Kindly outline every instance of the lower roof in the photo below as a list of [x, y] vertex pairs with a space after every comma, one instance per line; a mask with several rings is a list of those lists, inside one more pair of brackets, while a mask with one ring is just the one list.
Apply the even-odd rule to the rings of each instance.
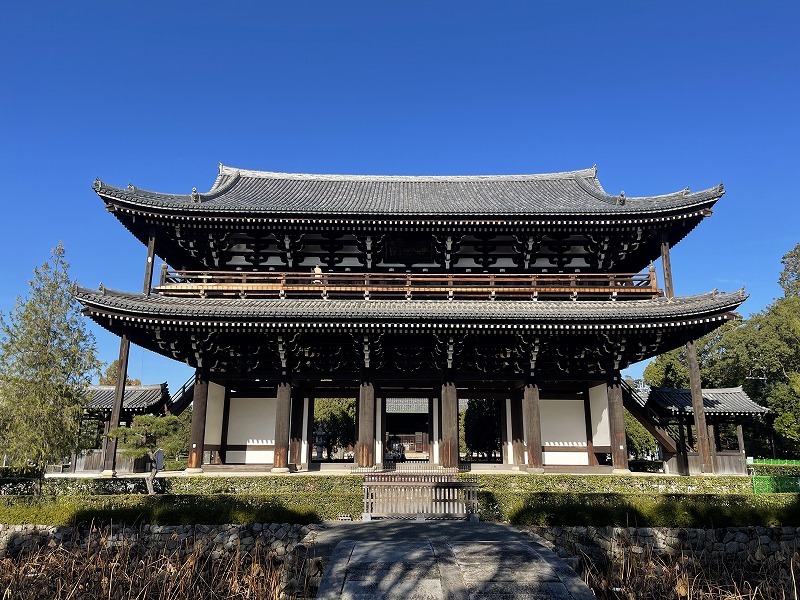
[[[757, 404], [744, 392], [743, 388], [741, 386], [732, 388], [706, 389], [702, 390], [704, 409], [707, 414], [726, 415], [758, 415], [768, 413], [769, 409]], [[690, 414], [694, 413], [692, 401], [691, 390], [687, 389], [657, 388], [651, 388], [647, 401], [657, 404], [659, 408], [674, 415], [681, 413]]]
[[[123, 411], [138, 412], [148, 412], [168, 404], [170, 399], [167, 382], [159, 384], [147, 385], [126, 385], [123, 400]], [[88, 400], [86, 408], [90, 411], [101, 411], [108, 412], [113, 409], [116, 385], [90, 385], [88, 389]]]

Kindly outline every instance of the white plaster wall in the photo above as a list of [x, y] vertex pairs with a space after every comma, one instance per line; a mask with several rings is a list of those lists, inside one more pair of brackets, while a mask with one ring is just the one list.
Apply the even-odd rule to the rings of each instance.
[[540, 406], [542, 438], [543, 445], [558, 445], [585, 446], [587, 442], [583, 399], [562, 399], [556, 400], [540, 399]]
[[589, 464], [588, 456], [588, 452], [571, 452], [543, 451], [543, 463], [546, 465], [576, 465], [580, 466]]
[[[274, 445], [275, 423], [276, 418], [277, 398], [231, 398], [228, 432], [228, 445]], [[252, 464], [271, 463], [274, 459], [274, 451], [262, 450], [249, 450], [245, 451], [227, 451], [227, 459], [229, 463], [239, 463]]]
[[215, 383], [210, 382], [208, 386], [208, 392], [204, 444], [218, 445], [221, 443], [222, 425], [224, 409], [225, 387]]
[[611, 442], [610, 431], [610, 425], [608, 407], [607, 386], [603, 384], [589, 388], [589, 394], [592, 426], [593, 432], [593, 444], [596, 446], [610, 446]]

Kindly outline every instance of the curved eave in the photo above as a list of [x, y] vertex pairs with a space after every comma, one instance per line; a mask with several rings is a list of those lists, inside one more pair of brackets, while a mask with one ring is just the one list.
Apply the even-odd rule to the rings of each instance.
[[[724, 193], [723, 185], [692, 193], [687, 190], [661, 196], [631, 198], [607, 195], [597, 180], [593, 169], [552, 174], [534, 175], [437, 177], [347, 176], [287, 174], [256, 172], [261, 175], [222, 175], [226, 167], [221, 167], [220, 176], [210, 192], [181, 195], [157, 193], [132, 187], [118, 188], [96, 180], [93, 187], [111, 211], [182, 221], [226, 220], [253, 223], [293, 223], [305, 221], [319, 223], [371, 223], [402, 222], [414, 225], [435, 222], [450, 224], [461, 222], [490, 225], [502, 223], [529, 222], [533, 224], [555, 223], [567, 225], [610, 220], [617, 221], [654, 222], [668, 218], [704, 217]], [[444, 208], [388, 210], [359, 204], [360, 194], [347, 186], [358, 185], [363, 193], [365, 186], [395, 185], [399, 182], [405, 185], [421, 184], [455, 186], [455, 190], [447, 190], [448, 202]], [[246, 193], [236, 188], [246, 182], [278, 179], [287, 186], [312, 184], [323, 187], [333, 182], [342, 188], [335, 193], [328, 191], [328, 200], [317, 210], [302, 209], [292, 197], [317, 198], [311, 190], [285, 192], [288, 198], [248, 201]], [[526, 209], [525, 190], [515, 192], [520, 198], [503, 200], [509, 205], [504, 209], [493, 208], [492, 202], [480, 202], [482, 192], [468, 191], [473, 186], [484, 186], [497, 197], [504, 193], [490, 187], [520, 184], [535, 185], [570, 182], [571, 193], [581, 196], [566, 200], [558, 197], [559, 191], [534, 190], [540, 197], [528, 204], [543, 203], [542, 197], [548, 197], [548, 208]], [[472, 194], [472, 207], [465, 210], [452, 200], [463, 186], [466, 195]], [[418, 200], [410, 204], [423, 205], [427, 200]], [[585, 204], [578, 208], [569, 204]], [[257, 188], [251, 193], [257, 196]]]
[[185, 299], [78, 288], [76, 295], [89, 317], [158, 326], [241, 328], [266, 331], [276, 328], [307, 330], [338, 328], [365, 330], [395, 329], [413, 331], [474, 330], [519, 332], [530, 331], [588, 333], [611, 330], [632, 332], [657, 329], [703, 327], [732, 318], [732, 313], [747, 297], [743, 290], [731, 293], [712, 293], [677, 298], [611, 302], [605, 301], [521, 301], [517, 302], [455, 301], [351, 300]]

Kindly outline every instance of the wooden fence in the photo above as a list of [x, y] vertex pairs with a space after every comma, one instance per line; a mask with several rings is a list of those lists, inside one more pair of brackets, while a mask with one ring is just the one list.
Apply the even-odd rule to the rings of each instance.
[[364, 496], [363, 521], [378, 517], [386, 518], [447, 519], [463, 519], [478, 520], [478, 483], [474, 481], [457, 481], [454, 473], [397, 473], [378, 473], [366, 475], [363, 486]]

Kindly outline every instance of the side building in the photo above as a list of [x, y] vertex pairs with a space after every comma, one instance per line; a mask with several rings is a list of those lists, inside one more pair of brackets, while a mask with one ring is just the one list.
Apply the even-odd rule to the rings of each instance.
[[[605, 193], [594, 169], [548, 174], [505, 176], [359, 176], [292, 174], [239, 170], [221, 165], [215, 184], [208, 193], [165, 194], [95, 182], [94, 188], [106, 207], [148, 249], [143, 294], [81, 288], [76, 292], [87, 316], [122, 338], [122, 359], [129, 341], [196, 368], [190, 468], [201, 469], [205, 450], [220, 464], [267, 464], [276, 472], [309, 467], [314, 397], [353, 397], [357, 399], [356, 465], [369, 468], [382, 465], [387, 437], [387, 402], [395, 398], [418, 398], [427, 401], [430, 462], [449, 468], [458, 464], [458, 401], [464, 398], [494, 399], [501, 404], [502, 460], [512, 467], [538, 472], [548, 465], [597, 465], [609, 454], [615, 472], [628, 471], [622, 408], [627, 396], [620, 369], [687, 343], [692, 357], [694, 340], [724, 323], [747, 296], [742, 292], [674, 296], [669, 251], [708, 215], [725, 190], [721, 187], [634, 199]], [[707, 447], [699, 470], [712, 472], [700, 394], [696, 440]], [[677, 441], [640, 411], [638, 415], [658, 436], [668, 454], [678, 452]], [[157, 286], [151, 285], [156, 254], [165, 261]], [[664, 268], [662, 292], [652, 262], [661, 257]], [[699, 370], [693, 369], [699, 395]]]

